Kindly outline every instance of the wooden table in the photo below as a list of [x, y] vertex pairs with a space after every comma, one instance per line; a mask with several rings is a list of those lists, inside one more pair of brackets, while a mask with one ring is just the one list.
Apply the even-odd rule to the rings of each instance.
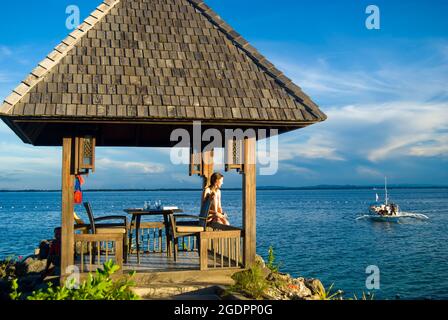
[[[169, 220], [168, 218], [169, 214], [178, 213], [184, 212], [180, 209], [171, 209], [167, 210], [163, 209], [154, 209], [132, 208], [127, 209], [123, 209], [126, 213], [132, 215], [130, 227], [135, 222], [135, 235], [137, 254], [137, 261], [140, 265], [140, 260], [139, 231], [141, 223], [141, 216], [148, 216], [163, 215], [165, 227], [166, 237], [169, 233]], [[129, 231], [129, 240], [130, 242], [129, 247], [131, 247], [131, 238], [132, 234]], [[169, 250], [169, 247], [167, 243], [167, 250]]]

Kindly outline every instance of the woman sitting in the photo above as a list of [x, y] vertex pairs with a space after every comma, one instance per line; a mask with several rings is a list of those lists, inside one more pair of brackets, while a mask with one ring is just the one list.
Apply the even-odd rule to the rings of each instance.
[[223, 212], [221, 204], [221, 191], [220, 189], [223, 184], [224, 176], [219, 173], [214, 173], [210, 179], [210, 185], [205, 188], [203, 194], [202, 201], [204, 202], [210, 196], [211, 202], [207, 223], [213, 222], [225, 225], [230, 225], [227, 214]]

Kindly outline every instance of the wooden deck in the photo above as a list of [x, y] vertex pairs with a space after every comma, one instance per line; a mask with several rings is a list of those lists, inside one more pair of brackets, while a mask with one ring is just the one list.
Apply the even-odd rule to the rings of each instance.
[[[173, 257], [169, 257], [165, 252], [140, 253], [140, 264], [138, 263], [136, 254], [132, 254], [128, 256], [128, 261], [123, 264], [122, 270], [125, 272], [135, 271], [140, 273], [151, 272], [173, 271], [190, 270], [200, 270], [200, 262], [197, 250], [193, 251], [187, 252], [179, 252], [177, 261], [175, 262]], [[115, 261], [115, 254], [109, 254], [108, 257], [101, 255], [100, 261], [96, 260], [91, 264], [89, 256], [84, 256], [84, 262], [81, 264], [81, 258], [79, 255], [75, 261], [75, 265], [83, 272], [91, 272], [102, 266], [103, 263], [110, 259]]]
[[[125, 235], [119, 233], [115, 234], [74, 234], [76, 253], [75, 264], [80, 272], [91, 272], [102, 266], [103, 263], [109, 260], [114, 260], [125, 272], [134, 271], [141, 273], [147, 273], [167, 271], [195, 270], [200, 272], [210, 269], [240, 269], [243, 265], [241, 252], [242, 244], [241, 229], [235, 227], [211, 224], [199, 236], [200, 240], [196, 241], [196, 236], [189, 235], [178, 238], [178, 257], [176, 262], [173, 254], [168, 255], [166, 237], [162, 234], [165, 229], [164, 224], [152, 225], [155, 223], [147, 223], [140, 231], [139, 235], [140, 251], [140, 262], [138, 259], [134, 236], [130, 234], [129, 238]], [[124, 259], [129, 246], [131, 253]]]
[[175, 262], [173, 257], [168, 257], [166, 253], [145, 253], [140, 255], [141, 264], [137, 264], [137, 258], [135, 254], [129, 255], [127, 263], [123, 263], [123, 271], [130, 271], [134, 270], [138, 272], [146, 272], [169, 271], [192, 270], [199, 270], [200, 264], [198, 251], [192, 251], [190, 252], [179, 252], [177, 261]]
[[[152, 287], [160, 285], [165, 286], [169, 284], [183, 285], [181, 284], [196, 285], [207, 284], [207, 286], [212, 285], [228, 285], [233, 283], [231, 277], [234, 273], [243, 270], [240, 268], [224, 268], [205, 270], [200, 270], [200, 261], [198, 252], [196, 250], [187, 252], [183, 251], [179, 252], [177, 262], [174, 262], [174, 257], [169, 257], [164, 253], [147, 253], [141, 254], [141, 263], [137, 264], [137, 258], [135, 254], [131, 254], [128, 259], [128, 262], [123, 264], [123, 270], [112, 276], [114, 278], [120, 278], [127, 275], [130, 271], [137, 271], [133, 278], [138, 287]], [[100, 262], [96, 261], [94, 265], [89, 265], [88, 261], [84, 261], [84, 268], [81, 274], [81, 279], [85, 279], [89, 271], [95, 271], [105, 260], [103, 255]], [[81, 262], [79, 256], [75, 263], [81, 269]], [[114, 255], [110, 254], [108, 258], [114, 260]]]
[[[155, 252], [140, 254], [140, 263], [138, 263], [136, 254], [132, 254], [128, 256], [128, 261], [123, 264], [122, 270], [125, 272], [135, 271], [141, 273], [162, 272], [179, 271], [186, 270], [205, 271], [200, 269], [200, 259], [198, 251], [182, 251], [178, 252], [178, 257], [176, 262], [173, 257], [169, 257], [165, 252]], [[102, 266], [107, 260], [116, 260], [114, 254], [110, 254], [107, 257], [101, 254], [100, 261], [96, 260], [91, 263], [89, 256], [84, 256], [84, 261], [82, 264], [80, 256], [76, 257], [75, 264], [82, 272], [91, 272]], [[218, 264], [219, 269], [239, 269], [234, 267], [229, 267], [226, 265], [227, 257], [222, 267]], [[212, 254], [208, 254], [210, 259], [214, 258]], [[232, 259], [232, 264], [236, 263]]]

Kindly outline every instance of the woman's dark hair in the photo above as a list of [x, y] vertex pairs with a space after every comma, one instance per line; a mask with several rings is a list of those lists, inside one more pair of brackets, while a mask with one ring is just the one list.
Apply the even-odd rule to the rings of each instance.
[[224, 177], [221, 173], [217, 172], [216, 172], [214, 173], [213, 173], [210, 179], [210, 186], [208, 187], [213, 188], [215, 186], [216, 182], [220, 180], [220, 179]]

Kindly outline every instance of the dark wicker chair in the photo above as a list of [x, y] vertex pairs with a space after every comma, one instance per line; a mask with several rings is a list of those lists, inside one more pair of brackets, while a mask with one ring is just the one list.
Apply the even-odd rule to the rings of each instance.
[[[177, 261], [178, 243], [178, 239], [183, 237], [190, 236], [196, 236], [198, 245], [199, 247], [199, 237], [200, 233], [206, 230], [207, 223], [207, 219], [211, 204], [211, 200], [210, 197], [207, 197], [203, 204], [199, 215], [177, 214], [169, 214], [170, 230], [170, 239], [174, 244], [174, 261]], [[190, 221], [178, 221], [187, 217]], [[195, 219], [192, 222], [190, 219]]]
[[[92, 234], [117, 234], [115, 233], [123, 234], [123, 258], [126, 263], [127, 259], [127, 255], [128, 251], [127, 246], [128, 237], [127, 236], [128, 232], [128, 228], [127, 217], [122, 215], [116, 215], [106, 216], [95, 218], [93, 212], [90, 202], [85, 202], [84, 204], [90, 223], [90, 224], [86, 226]], [[108, 221], [112, 220], [123, 220], [118, 223], [98, 223], [96, 222]]]

